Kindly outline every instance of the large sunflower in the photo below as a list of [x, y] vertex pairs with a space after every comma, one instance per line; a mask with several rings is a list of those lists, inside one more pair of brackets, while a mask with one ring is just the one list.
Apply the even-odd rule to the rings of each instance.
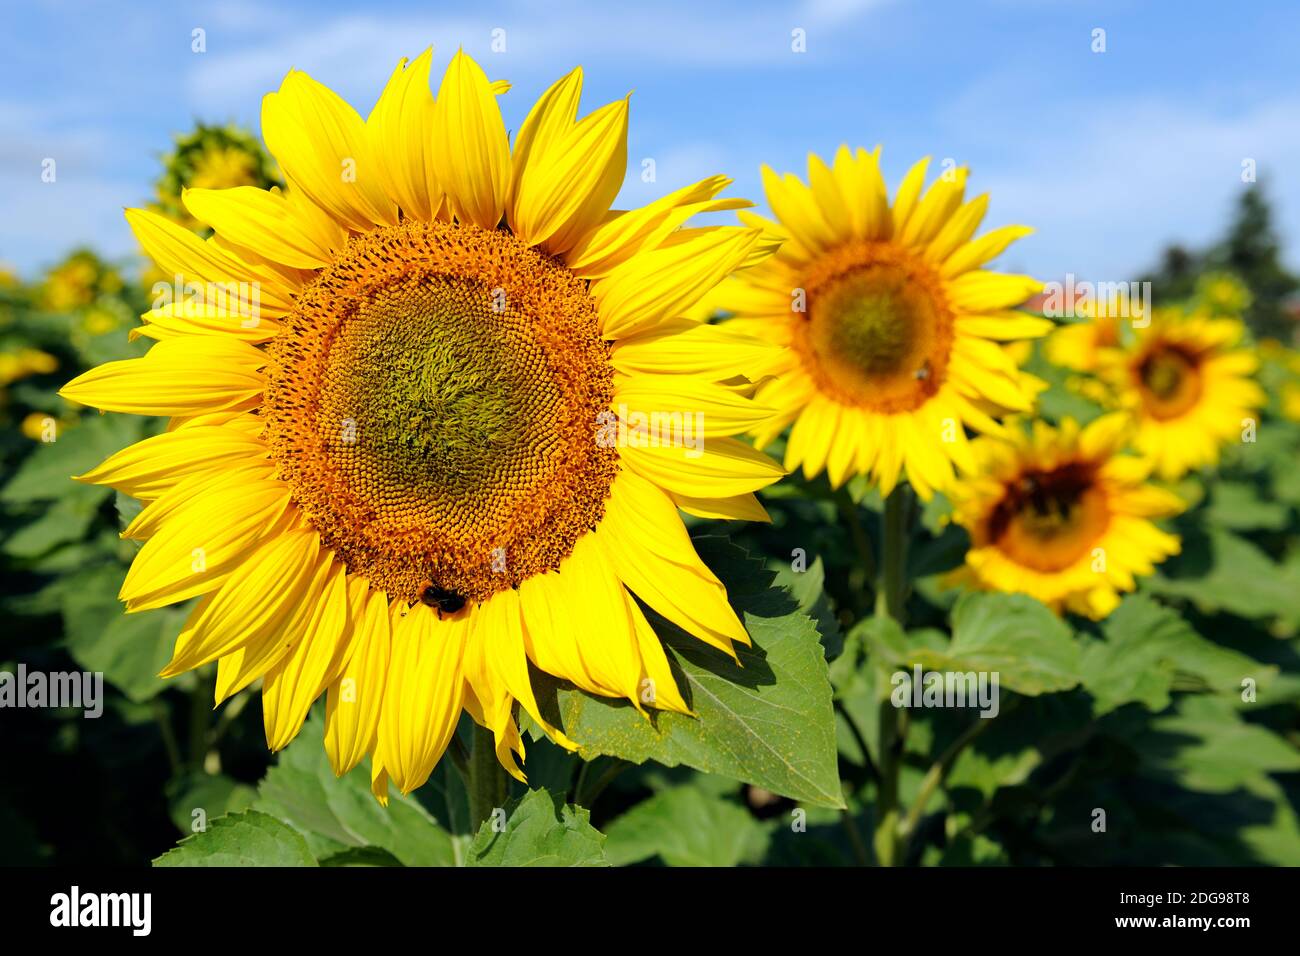
[[1217, 464], [1222, 444], [1239, 440], [1250, 430], [1267, 398], [1252, 377], [1259, 363], [1253, 351], [1239, 347], [1245, 326], [1236, 319], [1213, 318], [1174, 307], [1153, 309], [1150, 324], [1135, 330], [1127, 344], [1098, 352], [1097, 373], [1109, 389], [1115, 402], [1132, 413], [1138, 422], [1133, 441], [1137, 451], [1151, 459], [1159, 477], [1172, 481], [1191, 469]]
[[260, 679], [268, 745], [279, 750], [300, 730], [312, 701], [327, 691], [327, 751], [339, 774], [372, 752], [375, 793], [383, 800], [389, 779], [406, 793], [423, 783], [448, 744], [462, 709], [493, 732], [500, 763], [522, 780], [515, 702], [564, 744], [540, 714], [529, 683], [529, 663], [598, 694], [685, 712], [662, 648], [633, 595], [681, 627], [726, 653], [748, 640], [720, 582], [696, 556], [677, 509], [712, 517], [763, 517], [752, 492], [780, 477], [779, 466], [731, 436], [756, 426], [766, 415], [736, 379], [766, 346], [676, 318], [726, 274], [765, 255], [767, 243], [756, 228], [681, 228], [693, 214], [748, 204], [713, 198], [728, 181], [712, 177], [632, 212], [609, 210], [626, 172], [626, 99], [576, 119], [583, 74], [577, 69], [546, 91], [509, 145], [494, 85], [463, 52], [451, 59], [435, 102], [429, 83], [431, 51], [397, 68], [368, 120], [300, 71], [263, 100], [263, 135], [285, 174], [288, 190], [188, 190], [184, 204], [216, 233], [205, 241], [159, 215], [134, 209], [126, 215], [147, 252], [180, 283], [257, 289], [258, 310], [207, 301], [170, 303], [146, 315], [142, 333], [158, 340], [144, 358], [101, 365], [66, 386], [65, 396], [106, 410], [171, 417], [170, 429], [114, 455], [81, 480], [111, 485], [147, 503], [124, 534], [144, 541], [120, 593], [132, 612], [201, 596], [163, 673], [167, 677], [217, 660], [217, 702]]
[[903, 472], [923, 497], [951, 484], [955, 464], [966, 469], [971, 463], [965, 427], [996, 432], [998, 416], [1030, 409], [1036, 384], [1022, 374], [1001, 343], [1043, 335], [1051, 322], [1012, 310], [1042, 287], [1033, 277], [985, 272], [981, 267], [1031, 230], [1013, 225], [973, 238], [987, 208], [987, 194], [965, 202], [966, 169], [951, 169], [922, 194], [928, 159], [917, 163], [905, 177], [890, 207], [876, 152], [844, 146], [829, 167], [815, 155], [809, 157], [809, 183], [762, 168], [766, 193], [778, 223], [744, 212], [741, 219], [786, 240], [776, 255], [741, 274], [716, 296], [717, 305], [737, 316], [730, 325], [783, 347], [784, 352], [756, 396], [778, 414], [755, 433], [760, 448], [792, 423], [784, 464], [811, 477], [825, 469], [836, 487], [853, 473], [870, 473], [887, 494]]
[[1179, 538], [1159, 529], [1151, 519], [1176, 515], [1184, 506], [1174, 494], [1148, 483], [1150, 463], [1136, 456], [1119, 454], [1132, 423], [1123, 413], [1111, 413], [1081, 429], [1069, 418], [1058, 429], [1040, 420], [1033, 423], [1032, 434], [1020, 428], [1008, 428], [1006, 438], [984, 437], [973, 443], [980, 473], [953, 488], [954, 520], [970, 532], [971, 542], [964, 567], [955, 574], [955, 581], [975, 588], [1028, 594], [1057, 609], [1074, 611], [1097, 619], [1111, 613], [1122, 592], [1135, 589], [1135, 575], [1151, 574], [1154, 564], [1179, 551]]

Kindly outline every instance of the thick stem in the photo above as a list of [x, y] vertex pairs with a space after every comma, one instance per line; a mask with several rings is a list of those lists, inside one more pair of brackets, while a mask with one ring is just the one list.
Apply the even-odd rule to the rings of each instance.
[[508, 779], [495, 754], [495, 740], [492, 731], [475, 723], [472, 748], [469, 761], [468, 790], [471, 832], [477, 832], [483, 822], [489, 819], [495, 809], [504, 807], [508, 792]]
[[903, 610], [907, 595], [906, 568], [913, 510], [911, 488], [905, 484], [898, 484], [885, 499], [882, 550], [876, 606], [877, 616], [889, 616], [902, 623], [904, 619]]
[[[880, 773], [874, 843], [877, 859], [882, 866], [894, 866], [900, 861], [902, 846], [899, 823], [899, 774], [906, 730], [900, 726], [899, 714], [887, 692], [882, 692], [880, 704], [879, 737]], [[885, 501], [882, 548], [876, 606], [877, 617], [891, 617], [901, 624], [907, 592], [906, 567], [912, 515], [911, 489], [901, 483], [893, 489]]]

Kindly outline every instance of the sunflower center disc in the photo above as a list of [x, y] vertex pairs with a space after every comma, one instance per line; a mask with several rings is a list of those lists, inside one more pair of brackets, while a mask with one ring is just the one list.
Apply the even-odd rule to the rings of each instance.
[[1155, 418], [1164, 419], [1178, 417], [1196, 404], [1202, 392], [1197, 357], [1171, 346], [1153, 348], [1136, 367], [1139, 389], [1146, 407]]
[[1008, 485], [1004, 496], [989, 518], [989, 539], [1019, 564], [1046, 572], [1058, 571], [1075, 563], [1104, 532], [1108, 519], [1105, 495], [1097, 483], [1095, 467], [1082, 463], [1070, 463], [1049, 471], [1025, 471], [1015, 482]]
[[352, 239], [345, 250], [303, 293], [286, 329], [269, 347], [272, 363], [264, 408], [272, 451], [308, 519], [349, 568], [392, 596], [415, 602], [428, 583], [475, 601], [559, 565], [582, 535], [599, 523], [617, 466], [617, 450], [596, 443], [597, 415], [611, 404], [613, 373], [584, 281], [508, 235], [463, 225], [412, 222]]
[[910, 411], [920, 406], [938, 391], [946, 374], [953, 335], [953, 318], [941, 293], [938, 277], [921, 261], [892, 246], [870, 243], [853, 243], [829, 253], [818, 262], [807, 278], [808, 321], [801, 325], [794, 344], [821, 388], [844, 403], [887, 413]]

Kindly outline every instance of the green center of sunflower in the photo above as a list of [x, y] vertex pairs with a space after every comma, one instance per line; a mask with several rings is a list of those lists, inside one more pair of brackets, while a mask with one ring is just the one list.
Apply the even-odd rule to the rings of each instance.
[[600, 519], [617, 466], [617, 451], [596, 444], [596, 421], [612, 398], [612, 371], [585, 283], [504, 233], [442, 223], [410, 223], [356, 238], [303, 294], [287, 331], [275, 340], [266, 409], [271, 447], [310, 522], [352, 570], [392, 596], [414, 601], [430, 586], [476, 601], [557, 565]]
[[1198, 356], [1172, 345], [1164, 344], [1153, 348], [1144, 355], [1137, 366], [1137, 380], [1144, 405], [1150, 414], [1159, 419], [1168, 419], [1180, 416], [1196, 404], [1201, 394], [1201, 384]]
[[844, 403], [887, 413], [915, 410], [937, 392], [945, 377], [952, 343], [953, 321], [938, 277], [929, 266], [906, 251], [887, 243], [852, 243], [826, 254], [810, 272], [806, 283], [808, 317], [794, 343], [821, 389]]
[[1073, 564], [1093, 546], [1109, 520], [1105, 496], [1099, 484], [1095, 465], [1088, 462], [1070, 462], [1050, 470], [1025, 470], [1005, 485], [1003, 497], [990, 514], [987, 529], [988, 538], [1018, 563], [1045, 572], [1058, 571]]

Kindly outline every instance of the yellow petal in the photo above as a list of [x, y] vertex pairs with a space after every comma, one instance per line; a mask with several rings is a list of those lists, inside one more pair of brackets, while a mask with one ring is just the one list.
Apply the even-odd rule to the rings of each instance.
[[302, 531], [284, 535], [264, 544], [236, 569], [218, 591], [204, 598], [192, 613], [178, 639], [172, 660], [160, 674], [165, 677], [173, 676], [227, 654], [265, 633], [273, 631], [296, 606], [315, 569], [320, 548], [319, 538], [315, 532]]
[[441, 620], [430, 609], [417, 605], [395, 621], [390, 662], [379, 731], [377, 760], [404, 795], [425, 783], [449, 743], [462, 710], [464, 691], [461, 662], [470, 629], [470, 613], [462, 613], [458, 618]]
[[628, 100], [620, 100], [598, 109], [548, 144], [536, 139], [514, 195], [511, 224], [517, 236], [529, 244], [539, 245], [553, 254], [562, 254], [601, 222], [621, 187], [626, 170], [628, 114]]
[[703, 497], [730, 497], [756, 491], [777, 481], [785, 474], [784, 469], [769, 457], [743, 442], [733, 438], [712, 438], [705, 441], [700, 450], [686, 448], [650, 447], [642, 448], [630, 447], [621, 449], [621, 459], [631, 470], [673, 493]]
[[341, 776], [359, 764], [366, 754], [375, 749], [391, 653], [391, 622], [388, 601], [383, 592], [373, 590], [357, 597], [361, 610], [354, 613], [353, 649], [345, 666], [327, 694], [325, 746], [335, 774]]
[[[194, 495], [170, 508], [166, 526], [139, 549], [128, 572], [119, 595], [134, 612], [174, 603], [215, 589], [265, 538], [288, 528], [283, 520], [289, 504], [289, 485], [276, 479], [249, 481], [240, 476], [238, 481], [209, 482]], [[172, 505], [165, 499], [151, 505], [150, 509]]]
[[268, 745], [273, 752], [282, 749], [293, 739], [305, 721], [312, 704], [332, 681], [340, 668], [351, 633], [345, 567], [336, 561], [330, 568], [323, 592], [316, 600], [316, 606], [302, 637], [288, 654], [266, 672], [263, 682], [262, 695], [265, 732]]
[[511, 175], [509, 147], [504, 122], [489, 83], [481, 68], [464, 51], [458, 51], [449, 64], [441, 85], [434, 117], [433, 168], [457, 218], [490, 230], [497, 228], [505, 208]]
[[173, 275], [172, 286], [180, 285], [180, 293], [191, 299], [200, 298], [205, 302], [218, 297], [227, 309], [245, 312], [253, 317], [282, 315], [294, 309], [293, 288], [287, 288], [283, 277], [272, 270], [241, 257], [212, 241], [207, 241], [159, 214], [139, 209], [126, 209], [125, 216], [135, 236], [147, 254], [162, 272]]
[[190, 427], [153, 436], [116, 453], [76, 480], [92, 484], [108, 485], [135, 498], [154, 499], [186, 478], [202, 472], [264, 461], [268, 453], [267, 446], [259, 438], [245, 430], [231, 427], [203, 425]]
[[343, 245], [344, 234], [339, 229], [326, 246], [311, 223], [300, 219], [294, 206], [277, 193], [248, 186], [225, 189], [187, 189], [182, 191], [182, 202], [194, 217], [234, 243], [255, 249], [268, 258], [301, 269], [320, 268], [332, 261], [335, 251]]
[[426, 221], [431, 220], [444, 200], [433, 169], [433, 148], [435, 104], [430, 85], [432, 51], [430, 47], [408, 66], [405, 59], [400, 61], [366, 123], [366, 130], [380, 179], [388, 195], [408, 217]]
[[186, 416], [212, 411], [250, 408], [258, 404], [266, 380], [258, 370], [265, 362], [265, 353], [239, 340], [207, 336], [169, 339], [157, 342], [145, 357], [108, 362], [87, 371], [59, 390], [62, 397], [103, 410], [145, 415]]
[[396, 225], [397, 207], [387, 195], [366, 132], [365, 123], [356, 111], [336, 94], [301, 71], [289, 71], [278, 92], [267, 94], [263, 101], [262, 127], [267, 146], [294, 184], [342, 224], [356, 231], [367, 231], [375, 225]]
[[648, 330], [664, 320], [677, 317], [702, 297], [743, 261], [763, 234], [758, 230], [726, 227], [677, 233], [681, 240], [669, 243], [658, 249], [641, 253], [592, 284], [592, 293], [599, 305], [603, 337], [613, 339]]

